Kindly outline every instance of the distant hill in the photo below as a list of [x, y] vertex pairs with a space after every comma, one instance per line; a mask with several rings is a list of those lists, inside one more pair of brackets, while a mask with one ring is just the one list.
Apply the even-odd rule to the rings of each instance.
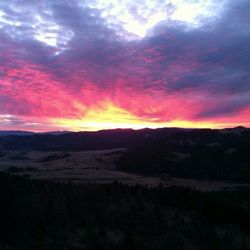
[[176, 139], [180, 143], [188, 137], [189, 143], [193, 140], [207, 138], [208, 142], [206, 143], [215, 143], [222, 138], [230, 138], [233, 136], [237, 138], [242, 134], [248, 134], [250, 130], [242, 127], [237, 127], [237, 128], [217, 130], [213, 129], [194, 129], [172, 128], [167, 128], [149, 129], [147, 128], [138, 130], [128, 129], [123, 129], [103, 130], [95, 132], [75, 132], [59, 131], [44, 133], [36, 133], [21, 131], [0, 131], [0, 149], [13, 150], [39, 150], [52, 151], [56, 150], [61, 151], [73, 151], [90, 150], [109, 149], [121, 147], [126, 147], [130, 148], [139, 146], [156, 147], [165, 147], [165, 144]]
[[35, 134], [36, 133], [25, 131], [0, 131], [0, 137], [5, 136], [15, 135], [20, 136], [27, 136]]
[[176, 128], [162, 128], [158, 129], [143, 129], [139, 130], [127, 129], [104, 130], [95, 132], [76, 132], [52, 133], [43, 133], [29, 134], [20, 136], [20, 134], [14, 133], [0, 137], [0, 149], [11, 150], [39, 150], [52, 151], [56, 150], [61, 151], [72, 151], [91, 150], [108, 149], [122, 147], [131, 147], [145, 144], [155, 140], [160, 140], [165, 137], [175, 133], [179, 133], [187, 131], [186, 129]]
[[0, 137], [0, 151], [11, 150], [62, 151], [71, 151], [100, 150], [118, 148], [126, 148], [130, 149], [123, 153], [116, 163], [117, 168], [123, 171], [153, 176], [156, 175], [181, 177], [188, 178], [223, 179], [250, 182], [250, 129], [241, 127], [226, 129], [193, 129], [171, 128], [147, 129], [136, 130], [130, 129], [125, 129], [105, 130], [94, 132], [73, 132], [36, 134], [30, 133], [21, 135], [13, 131], [13, 134]]
[[0, 137], [7, 136], [14, 136], [12, 135], [19, 136], [26, 136], [42, 134], [58, 135], [62, 134], [69, 133], [68, 131], [58, 131], [42, 132], [38, 133], [27, 131], [19, 131], [12, 130], [8, 131], [0, 131]]
[[154, 175], [171, 176], [187, 178], [219, 179], [250, 182], [250, 129], [240, 127], [235, 128], [218, 130], [204, 129], [197, 129], [171, 134], [168, 136], [164, 136], [157, 140], [152, 140], [138, 146], [134, 146], [128, 151], [124, 153], [117, 163], [118, 168], [123, 171], [153, 176]]

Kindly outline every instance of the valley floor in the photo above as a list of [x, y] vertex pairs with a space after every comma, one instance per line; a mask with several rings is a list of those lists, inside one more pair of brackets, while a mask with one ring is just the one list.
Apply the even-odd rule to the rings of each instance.
[[152, 177], [136, 174], [123, 172], [116, 169], [116, 163], [122, 152], [126, 151], [126, 148], [117, 148], [117, 149], [90, 151], [72, 152], [66, 152], [22, 151], [0, 151], [0, 171], [9, 172], [13, 174], [22, 175], [35, 179], [40, 179], [56, 181], [69, 181], [85, 183], [105, 183], [120, 182], [129, 185], [135, 185], [137, 184], [151, 186], [157, 186], [161, 184], [164, 186], [185, 186], [198, 189], [204, 191], [234, 190], [239, 188], [250, 187], [250, 183], [242, 183], [230, 182], [222, 180], [208, 180], [176, 178], [166, 175], [152, 176]]

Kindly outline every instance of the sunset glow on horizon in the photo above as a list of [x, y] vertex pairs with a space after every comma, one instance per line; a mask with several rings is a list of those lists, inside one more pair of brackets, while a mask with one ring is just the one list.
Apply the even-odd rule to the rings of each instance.
[[82, 118], [76, 119], [66, 119], [62, 118], [56, 119], [51, 119], [52, 123], [56, 124], [61, 127], [62, 130], [79, 131], [96, 131], [108, 129], [114, 129], [118, 128], [122, 129], [126, 129], [130, 128], [135, 129], [152, 128], [152, 129], [164, 127], [194, 128], [224, 128], [229, 127], [242, 126], [249, 127], [250, 124], [247, 122], [234, 122], [222, 123], [218, 121], [194, 121], [174, 120], [168, 121], [170, 122], [157, 121], [153, 119], [142, 119], [132, 114], [128, 111], [118, 107], [107, 101], [102, 107], [97, 107], [89, 108]]
[[128, 128], [137, 129], [148, 128], [171, 127], [181, 127], [192, 128], [196, 127], [203, 128], [213, 127], [216, 125], [204, 122], [198, 123], [183, 121], [173, 120], [169, 122], [160, 122], [147, 120], [143, 120], [127, 111], [115, 106], [110, 103], [106, 103], [104, 107], [98, 108], [92, 108], [88, 109], [87, 113], [82, 118], [78, 119], [65, 119], [61, 118], [57, 119], [52, 119], [52, 122], [61, 126], [63, 129], [77, 131], [96, 131], [105, 129]]
[[26, 130], [39, 132], [59, 130], [82, 131], [93, 131], [105, 129], [126, 128], [134, 129], [168, 127], [201, 128], [218, 128], [242, 126], [250, 127], [250, 34], [248, 24], [250, 20], [250, 3], [246, 0], [235, 1], [225, 0], [166, 0], [158, 1], [106, 0], [83, 1], [51, 0], [31, 1], [25, 0], [15, 1], [2, 0], [0, 4], [0, 130]]

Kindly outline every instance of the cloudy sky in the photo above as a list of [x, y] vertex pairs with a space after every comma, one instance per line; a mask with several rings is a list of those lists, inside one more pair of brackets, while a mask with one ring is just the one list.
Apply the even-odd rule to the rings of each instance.
[[216, 127], [250, 126], [250, 0], [64, 0], [0, 0], [0, 131], [9, 129], [41, 131], [56, 130], [94, 130], [119, 127], [124, 128], [160, 127], [167, 126], [194, 127]]

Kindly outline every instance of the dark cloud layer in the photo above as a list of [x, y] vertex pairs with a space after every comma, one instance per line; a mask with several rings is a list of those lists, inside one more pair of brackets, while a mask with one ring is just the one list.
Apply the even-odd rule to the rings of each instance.
[[114, 24], [103, 17], [101, 11], [89, 5], [81, 6], [79, 1], [25, 1], [0, 1], [0, 114], [20, 116], [21, 123], [25, 123], [25, 117], [64, 118], [72, 118], [84, 115], [88, 108], [98, 104], [102, 100], [108, 100], [140, 118], [157, 120], [163, 122], [177, 119], [190, 121], [217, 120], [228, 122], [228, 116], [235, 122], [239, 121], [250, 122], [245, 116], [245, 112], [250, 109], [250, 30], [248, 26], [250, 22], [250, 4], [248, 0], [226, 1], [219, 17], [205, 23], [200, 27], [190, 28], [183, 22], [168, 20], [160, 22], [145, 36], [139, 39], [129, 39], [134, 37], [118, 23]]

